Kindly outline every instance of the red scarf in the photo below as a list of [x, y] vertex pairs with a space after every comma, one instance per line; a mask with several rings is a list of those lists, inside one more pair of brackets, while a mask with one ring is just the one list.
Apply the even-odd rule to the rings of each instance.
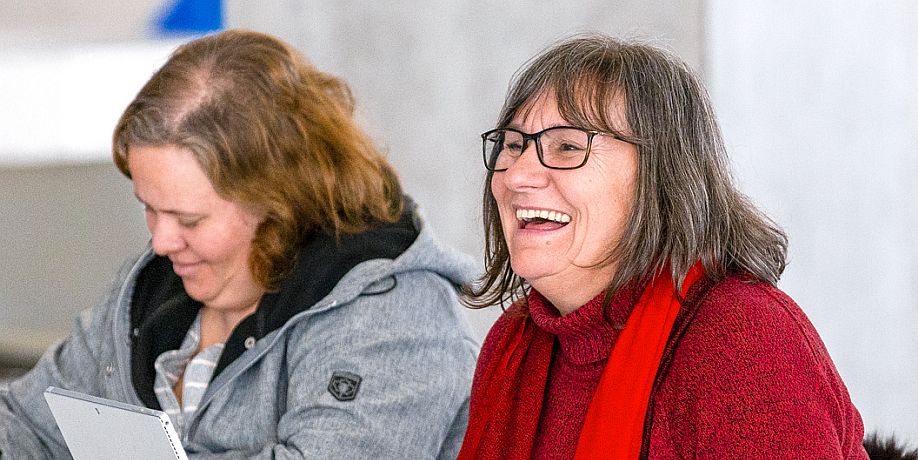
[[[640, 453], [645, 417], [655, 376], [673, 324], [681, 306], [668, 271], [664, 271], [646, 287], [615, 344], [589, 407], [579, 439], [575, 459], [637, 459]], [[510, 325], [510, 332], [503, 336], [497, 348], [501, 353], [499, 359], [492, 360], [488, 368], [480, 370], [472, 395], [468, 429], [458, 459], [529, 459], [538, 425], [551, 358], [554, 337], [535, 326], [528, 316], [522, 316]], [[684, 298], [690, 286], [703, 276], [701, 264], [696, 262], [683, 281], [682, 297]]]

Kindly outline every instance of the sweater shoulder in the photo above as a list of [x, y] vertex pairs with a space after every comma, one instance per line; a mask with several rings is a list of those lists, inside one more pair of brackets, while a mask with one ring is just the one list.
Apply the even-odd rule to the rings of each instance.
[[753, 281], [748, 278], [734, 275], [728, 277], [715, 285], [699, 302], [696, 314], [686, 333], [686, 343], [680, 345], [688, 348], [711, 347], [742, 350], [752, 353], [776, 354], [784, 350], [796, 354], [805, 353], [808, 358], [825, 364], [831, 360], [816, 330], [800, 306], [783, 291], [765, 282]]
[[799, 306], [785, 293], [771, 285], [732, 275], [713, 286], [700, 300], [694, 317], [676, 346], [655, 398], [653, 437], [658, 441], [664, 439], [684, 455], [709, 455], [728, 458], [739, 452], [761, 452], [764, 459], [778, 452], [789, 452], [799, 449], [800, 458], [841, 457], [860, 448], [863, 426], [844, 385], [818, 334]]
[[799, 372], [820, 374], [812, 376], [832, 380], [840, 380], [828, 352], [814, 327], [800, 307], [784, 292], [768, 283], [751, 281], [747, 278], [730, 276], [716, 284], [700, 300], [695, 314], [676, 347], [673, 358], [674, 377], [684, 373], [698, 377], [697, 371], [705, 369], [739, 384], [754, 375], [768, 375], [792, 378]]

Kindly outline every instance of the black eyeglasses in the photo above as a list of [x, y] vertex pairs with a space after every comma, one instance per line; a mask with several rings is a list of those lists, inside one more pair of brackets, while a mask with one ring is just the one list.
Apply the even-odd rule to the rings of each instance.
[[497, 172], [504, 171], [514, 164], [525, 150], [529, 141], [534, 141], [540, 163], [547, 168], [565, 170], [580, 168], [586, 163], [589, 156], [593, 139], [597, 135], [616, 136], [608, 133], [569, 126], [555, 126], [532, 134], [528, 134], [512, 128], [501, 128], [488, 131], [481, 135], [483, 142], [483, 157], [487, 170]]

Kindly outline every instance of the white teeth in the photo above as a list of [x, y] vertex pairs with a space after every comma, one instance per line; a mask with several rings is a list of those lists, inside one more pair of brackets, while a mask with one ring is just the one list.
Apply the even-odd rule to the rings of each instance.
[[571, 222], [571, 216], [561, 212], [544, 210], [526, 209], [518, 209], [516, 212], [516, 217], [520, 220], [530, 220], [538, 218], [561, 223], [567, 223]]

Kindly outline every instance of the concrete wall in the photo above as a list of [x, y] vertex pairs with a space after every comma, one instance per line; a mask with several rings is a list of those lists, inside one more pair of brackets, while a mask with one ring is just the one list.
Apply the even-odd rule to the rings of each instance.
[[159, 0], [94, 0], [90, 2], [78, 0], [3, 0], [0, 4], [0, 46], [33, 46], [37, 44], [53, 44], [70, 45], [76, 43], [113, 42], [145, 38], [149, 37], [151, 29], [150, 19], [165, 7], [166, 2]]
[[803, 307], [822, 336], [869, 429], [878, 429], [918, 440], [918, 333], [918, 243], [914, 236], [918, 220], [918, 183], [914, 179], [918, 173], [918, 39], [918, 4], [910, 0], [891, 0], [879, 6], [862, 2], [820, 2], [732, 0], [710, 0], [706, 9], [708, 79], [742, 187], [786, 228], [790, 236], [790, 262], [781, 285]]
[[0, 168], [0, 252], [5, 268], [0, 275], [0, 362], [29, 363], [52, 341], [66, 334], [77, 312], [94, 305], [127, 254], [140, 252], [147, 238], [141, 210], [131, 191], [130, 183], [108, 163], [33, 167]]

